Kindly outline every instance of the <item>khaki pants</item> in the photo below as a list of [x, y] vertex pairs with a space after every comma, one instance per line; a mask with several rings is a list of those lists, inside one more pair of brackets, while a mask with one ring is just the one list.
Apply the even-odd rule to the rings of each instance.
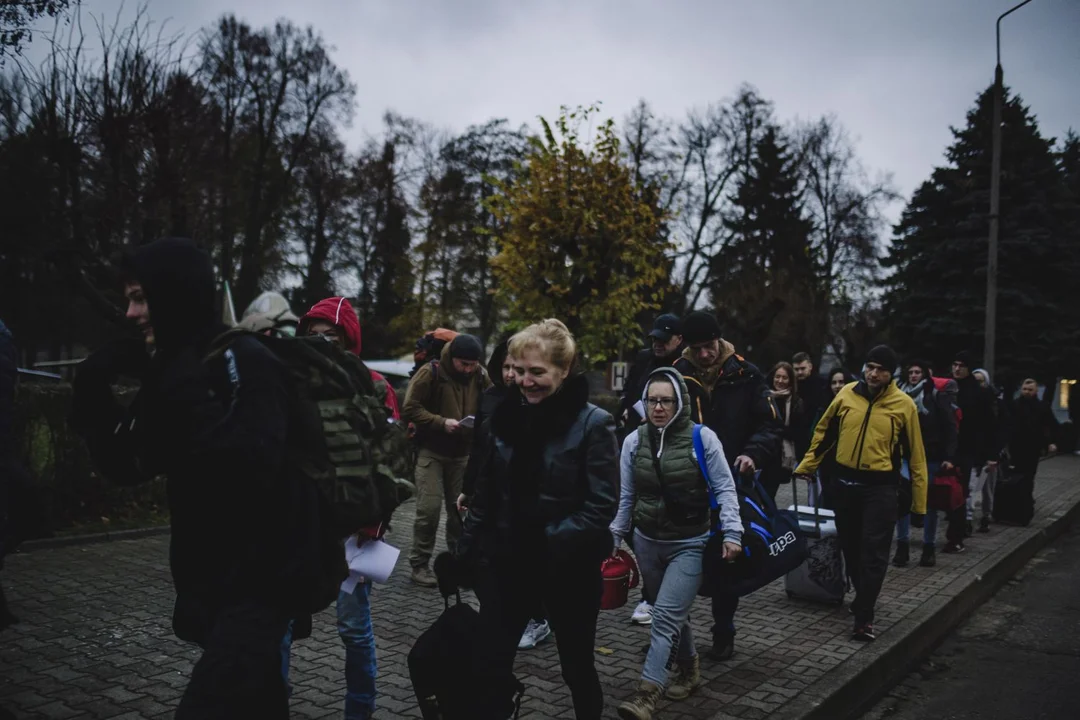
[[418, 456], [415, 477], [417, 491], [413, 546], [410, 555], [410, 563], [413, 568], [427, 567], [433, 551], [442, 506], [447, 510], [446, 535], [448, 549], [453, 552], [462, 532], [462, 521], [456, 506], [456, 500], [461, 493], [468, 457], [453, 458], [442, 456], [421, 447]]

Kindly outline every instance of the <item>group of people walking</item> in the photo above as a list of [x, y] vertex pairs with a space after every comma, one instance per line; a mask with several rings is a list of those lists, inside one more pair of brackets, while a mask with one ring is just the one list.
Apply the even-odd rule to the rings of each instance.
[[[763, 373], [729, 342], [716, 315], [699, 311], [659, 317], [650, 336], [652, 347], [636, 362], [616, 418], [591, 402], [574, 336], [558, 319], [539, 320], [496, 346], [484, 370], [484, 348], [475, 337], [459, 334], [414, 374], [402, 403], [378, 373], [369, 373], [389, 420], [415, 428], [416, 516], [410, 560], [410, 582], [427, 589], [439, 584], [429, 566], [443, 509], [448, 549], [477, 593], [492, 666], [512, 670], [516, 653], [553, 634], [577, 718], [600, 718], [605, 702], [594, 660], [603, 561], [625, 543], [633, 549], [643, 577], [643, 599], [633, 618], [650, 626], [650, 643], [635, 691], [617, 710], [627, 720], [649, 720], [661, 697], [684, 700], [701, 685], [701, 655], [688, 616], [702, 587], [704, 554], [712, 539], [723, 562], [742, 553], [741, 485], [754, 476], [772, 496], [787, 482], [807, 482], [816, 503], [833, 509], [852, 587], [853, 639], [873, 641], [875, 610], [896, 532], [895, 565], [907, 564], [912, 520], [923, 517], [922, 565], [934, 564], [937, 514], [926, 509], [929, 483], [941, 469], [955, 470], [970, 490], [970, 502], [950, 514], [945, 552], [962, 552], [976, 509], [986, 530], [1002, 448], [1024, 474], [1029, 498], [1052, 418], [1028, 380], [1015, 402], [998, 399], [985, 371], [981, 383], [967, 353], [957, 355], [948, 382], [940, 383], [927, 363], [911, 360], [895, 383], [900, 358], [886, 345], [871, 349], [857, 378], [839, 368], [819, 377], [805, 352]], [[173, 625], [177, 636], [203, 647], [176, 715], [182, 718], [288, 717], [288, 648], [311, 632], [311, 615], [329, 603], [326, 582], [344, 561], [326, 550], [318, 489], [299, 480], [287, 448], [298, 430], [289, 410], [294, 377], [266, 346], [240, 333], [222, 353], [207, 353], [223, 329], [214, 305], [214, 278], [209, 256], [188, 240], [168, 239], [138, 249], [123, 269], [128, 318], [142, 336], [97, 349], [77, 370], [72, 418], [103, 475], [120, 484], [167, 476], [172, 528], [170, 559], [177, 594]], [[346, 648], [346, 719], [370, 718], [376, 706], [376, 660], [369, 579], [328, 589], [336, 596], [338, 631]], [[296, 335], [322, 335], [354, 355], [361, 353], [361, 324], [346, 298], [323, 299], [294, 322]], [[711, 593], [712, 626], [705, 656], [721, 663], [735, 654], [737, 596]], [[129, 407], [117, 403], [109, 388], [119, 375], [136, 378], [141, 389]], [[383, 524], [357, 533], [358, 544], [382, 538]], [[273, 323], [251, 329], [273, 334]]]

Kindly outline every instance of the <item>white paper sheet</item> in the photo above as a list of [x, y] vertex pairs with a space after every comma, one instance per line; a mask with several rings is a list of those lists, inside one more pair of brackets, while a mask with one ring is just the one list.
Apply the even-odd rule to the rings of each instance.
[[381, 540], [368, 540], [358, 546], [354, 535], [345, 542], [346, 560], [351, 574], [341, 585], [342, 591], [351, 594], [359, 582], [370, 580], [381, 584], [387, 582], [395, 566], [401, 551]]
[[644, 403], [639, 399], [633, 406], [634, 411], [643, 419], [647, 417], [645, 408]]
[[470, 428], [474, 427], [475, 423], [475, 416], [471, 415], [462, 419], [459, 423], [460, 427]]

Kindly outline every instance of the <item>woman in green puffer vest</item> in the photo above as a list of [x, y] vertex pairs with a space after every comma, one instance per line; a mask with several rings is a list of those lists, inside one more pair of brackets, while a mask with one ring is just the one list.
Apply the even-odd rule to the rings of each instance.
[[[668, 699], [686, 699], [701, 683], [699, 658], [694, 645], [688, 615], [702, 581], [702, 555], [711, 532], [709, 487], [719, 503], [724, 539], [724, 559], [734, 559], [741, 550], [742, 529], [735, 483], [718, 436], [705, 426], [700, 429], [709, 477], [704, 479], [694, 449], [688, 390], [680, 374], [670, 368], [660, 368], [650, 374], [642, 399], [648, 422], [626, 438], [621, 453], [621, 492], [617, 517], [610, 527], [616, 550], [633, 525], [632, 544], [653, 609], [650, 645], [637, 691], [617, 709], [620, 717], [629, 720], [649, 720], [666, 685]], [[676, 672], [669, 682], [670, 658], [677, 658]]]

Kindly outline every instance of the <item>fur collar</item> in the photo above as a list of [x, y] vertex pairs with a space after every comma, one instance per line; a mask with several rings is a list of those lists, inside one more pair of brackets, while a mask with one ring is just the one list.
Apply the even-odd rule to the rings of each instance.
[[496, 437], [513, 446], [524, 440], [544, 440], [560, 436], [572, 426], [589, 401], [589, 385], [586, 377], [580, 374], [568, 378], [558, 391], [535, 406], [528, 404], [516, 386], [510, 386], [492, 416], [492, 426]]

